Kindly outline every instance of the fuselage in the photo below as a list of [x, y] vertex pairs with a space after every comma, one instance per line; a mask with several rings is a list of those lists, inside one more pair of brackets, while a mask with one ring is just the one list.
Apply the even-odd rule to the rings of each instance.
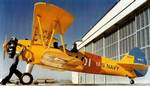
[[[73, 52], [68, 51], [65, 53], [60, 49], [50, 48], [46, 48], [40, 45], [34, 45], [30, 46], [31, 41], [29, 40], [20, 40], [19, 43], [27, 47], [28, 51], [26, 52], [29, 52], [25, 54], [25, 57], [28, 59], [32, 59], [33, 61], [31, 62], [32, 64], [43, 65], [51, 67], [57, 69], [61, 69], [69, 71], [73, 71], [80, 72], [96, 74], [103, 74], [108, 75], [121, 76], [133, 78], [137, 77], [136, 76], [134, 72], [123, 67], [118, 64], [120, 62], [104, 56], [100, 56], [87, 52], [80, 52], [80, 51], [75, 53]], [[40, 60], [43, 59], [43, 54], [44, 56], [45, 52], [49, 55], [52, 55], [50, 56], [45, 58], [45, 60]], [[61, 59], [69, 62], [61, 64], [62, 62], [59, 63], [60, 60], [58, 59]], [[52, 59], [57, 61], [53, 61], [49, 59], [54, 58]], [[58, 60], [54, 59], [57, 58]]]
[[114, 60], [110, 58], [104, 56], [100, 56], [96, 55], [86, 52], [85, 53], [85, 62], [82, 72], [96, 74], [103, 74], [108, 75], [121, 76], [134, 78], [137, 76], [131, 71], [130, 71], [123, 67], [118, 64], [120, 62], [115, 60]]

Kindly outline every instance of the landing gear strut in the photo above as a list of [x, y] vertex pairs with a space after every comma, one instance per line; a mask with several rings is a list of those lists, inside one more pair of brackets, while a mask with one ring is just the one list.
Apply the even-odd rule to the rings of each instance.
[[26, 67], [26, 69], [25, 73], [24, 73], [19, 77], [20, 83], [24, 85], [28, 85], [32, 83], [33, 81], [33, 76], [31, 74], [32, 70], [34, 65], [33, 64], [29, 64], [29, 62]]

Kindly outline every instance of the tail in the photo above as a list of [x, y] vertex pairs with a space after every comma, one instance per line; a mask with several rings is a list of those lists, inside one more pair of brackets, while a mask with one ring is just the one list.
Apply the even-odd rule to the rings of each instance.
[[[130, 55], [134, 56], [134, 63], [138, 64], [147, 65], [147, 61], [143, 52], [138, 48], [134, 48], [129, 52], [129, 56]], [[147, 73], [148, 69], [148, 67], [146, 68], [143, 69], [145, 70], [134, 69], [134, 71], [137, 77], [141, 77], [145, 75]]]

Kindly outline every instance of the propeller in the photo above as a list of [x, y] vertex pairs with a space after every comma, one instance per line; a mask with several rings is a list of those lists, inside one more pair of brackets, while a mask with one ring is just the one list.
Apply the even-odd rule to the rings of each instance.
[[7, 53], [8, 43], [8, 39], [6, 35], [5, 38], [3, 45], [3, 56], [4, 60]]

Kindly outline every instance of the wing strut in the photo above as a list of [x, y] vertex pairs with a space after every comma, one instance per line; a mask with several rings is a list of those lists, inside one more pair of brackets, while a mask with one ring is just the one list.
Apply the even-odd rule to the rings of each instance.
[[66, 53], [64, 42], [63, 35], [61, 34], [60, 33], [60, 37], [63, 49], [64, 53]]
[[40, 32], [40, 34], [43, 46], [45, 47], [45, 45], [43, 37], [43, 33], [41, 24], [40, 19], [40, 18], [41, 17], [37, 16], [38, 23]]
[[53, 27], [52, 32], [52, 33], [48, 46], [49, 49], [52, 43], [53, 37], [54, 37], [55, 29]]

